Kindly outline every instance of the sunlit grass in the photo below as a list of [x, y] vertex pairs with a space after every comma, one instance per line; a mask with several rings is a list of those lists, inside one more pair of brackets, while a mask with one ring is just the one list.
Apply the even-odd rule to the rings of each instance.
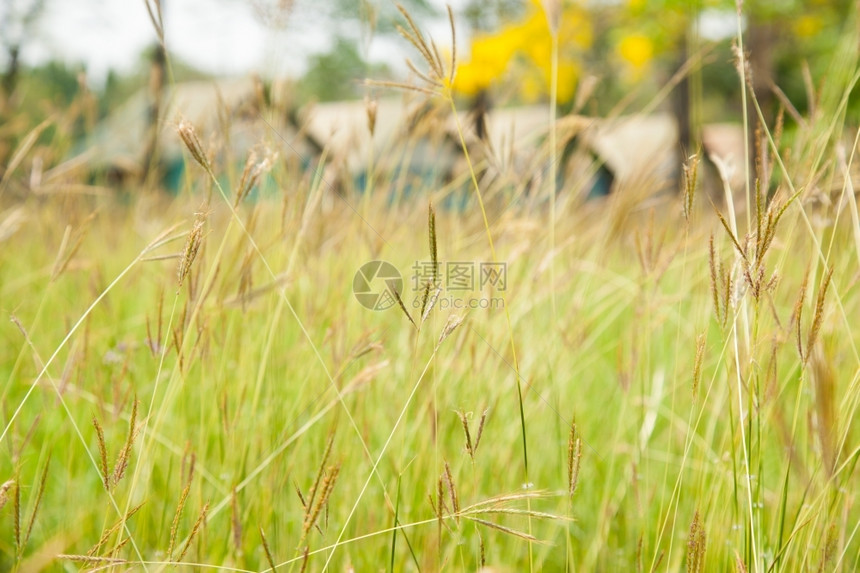
[[[681, 193], [662, 196], [649, 210], [622, 194], [596, 202], [519, 200], [534, 183], [520, 180], [485, 204], [485, 164], [468, 162], [450, 183], [402, 194], [409, 171], [373, 160], [372, 195], [334, 186], [327, 171], [300, 175], [270, 154], [241, 172], [209, 153], [210, 136], [178, 124], [189, 152], [187, 186], [176, 200], [142, 195], [125, 204], [113, 197], [66, 195], [28, 197], [0, 214], [0, 229], [15, 216], [16, 228], [0, 242], [0, 310], [13, 320], [0, 322], [0, 372], [3, 376], [0, 479], [0, 568], [164, 569], [179, 561], [192, 569], [259, 570], [471, 570], [486, 566], [501, 570], [854, 570], [860, 553], [854, 488], [860, 440], [854, 421], [860, 401], [857, 209], [850, 171], [856, 146], [843, 137], [845, 100], [829, 96], [799, 128], [789, 154], [779, 129], [762, 134], [769, 146], [758, 153], [775, 172], [747, 192], [709, 198], [691, 176]], [[420, 312], [410, 306], [414, 263], [444, 261], [498, 261], [508, 265], [503, 309], [452, 310], [426, 296]], [[352, 293], [354, 272], [371, 260], [388, 260], [404, 274], [403, 306], [375, 312], [361, 306]], [[450, 77], [433, 44], [424, 44], [433, 94], [456, 112]], [[835, 67], [846, 91], [856, 82], [856, 60], [839, 60]], [[465, 210], [444, 210], [446, 196], [469, 188]], [[259, 193], [248, 194], [254, 173]], [[489, 287], [476, 296], [499, 295]]]

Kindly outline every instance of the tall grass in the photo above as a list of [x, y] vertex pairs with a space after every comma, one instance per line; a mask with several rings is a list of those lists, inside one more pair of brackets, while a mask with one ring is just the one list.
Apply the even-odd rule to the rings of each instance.
[[[691, 158], [684, 189], [649, 212], [620, 196], [601, 203], [553, 202], [551, 212], [486, 200], [488, 165], [470, 160], [449, 184], [391, 202], [389, 192], [414, 184], [407, 169], [372, 159], [371, 194], [331, 187], [329, 173], [291, 170], [275, 134], [263, 135], [274, 152], [252, 157], [233, 180], [216, 143], [230, 133], [201, 133], [189, 123], [178, 124], [189, 157], [186, 188], [176, 200], [140, 196], [125, 206], [111, 196], [29, 192], [3, 195], [0, 216], [0, 310], [13, 320], [0, 322], [0, 371], [3, 375], [0, 477], [0, 569], [166, 570], [175, 566], [232, 571], [368, 570], [629, 570], [850, 571], [858, 568], [860, 515], [854, 497], [860, 436], [854, 422], [860, 402], [857, 210], [853, 179], [856, 126], [845, 125], [847, 95], [859, 77], [852, 35], [790, 143], [781, 126], [760, 124], [759, 177], [747, 192], [710, 197], [697, 187], [705, 171]], [[389, 260], [403, 272], [407, 290], [414, 261], [506, 261], [508, 285], [502, 310], [445, 309], [428, 286], [398, 294], [403, 307], [375, 313], [358, 304], [350, 289], [363, 261]], [[415, 22], [405, 21], [430, 70], [418, 88], [456, 113], [448, 64]], [[26, 140], [1, 188], [17, 189], [37, 143]], [[466, 211], [430, 210], [465, 184], [471, 192]], [[516, 179], [505, 196], [524, 196], [531, 182]], [[463, 155], [474, 149], [462, 124], [457, 131]]]

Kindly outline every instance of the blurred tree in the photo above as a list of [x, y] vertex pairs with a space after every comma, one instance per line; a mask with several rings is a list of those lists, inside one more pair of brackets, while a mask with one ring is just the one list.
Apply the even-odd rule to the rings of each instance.
[[8, 99], [14, 91], [20, 70], [20, 56], [23, 44], [32, 35], [34, 26], [42, 12], [45, 4], [45, 0], [0, 0], [0, 42], [5, 53], [5, 68], [2, 79], [3, 96]]
[[372, 74], [376, 76], [386, 73], [387, 67], [383, 65], [372, 65], [367, 63], [360, 53], [356, 42], [348, 38], [338, 37], [328, 52], [312, 56], [309, 60], [307, 71], [298, 83], [299, 97], [303, 100], [332, 101], [358, 98], [361, 94], [360, 81]]

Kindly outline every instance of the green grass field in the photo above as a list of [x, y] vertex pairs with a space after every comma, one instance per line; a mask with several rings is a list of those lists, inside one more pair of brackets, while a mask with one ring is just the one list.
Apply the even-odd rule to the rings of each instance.
[[[242, 174], [201, 155], [187, 125], [187, 181], [177, 199], [146, 193], [132, 199], [62, 193], [11, 200], [10, 181], [27, 174], [9, 169], [0, 186], [0, 378], [3, 382], [0, 487], [0, 570], [31, 570], [420, 571], [852, 571], [860, 567], [858, 480], [860, 381], [860, 225], [853, 182], [856, 128], [845, 124], [846, 95], [856, 81], [856, 61], [842, 62], [812, 115], [789, 136], [766, 131], [768, 178], [746, 192], [710, 197], [693, 183], [642, 208], [648, 188], [591, 202], [547, 200], [545, 206], [513, 201], [531, 182], [492, 192], [466, 171], [448, 187], [425, 189], [391, 205], [388, 191], [404, 186], [397, 173], [378, 173], [371, 196], [334, 191], [323, 178], [273, 163], [260, 198], [235, 202]], [[502, 301], [496, 308], [455, 309], [413, 290], [412, 265], [432, 260], [506, 264], [506, 284], [486, 285], [467, 296]], [[403, 309], [368, 310], [353, 295], [354, 275], [363, 262], [389, 260], [404, 276]], [[429, 210], [465, 184], [471, 194], [465, 211]]]

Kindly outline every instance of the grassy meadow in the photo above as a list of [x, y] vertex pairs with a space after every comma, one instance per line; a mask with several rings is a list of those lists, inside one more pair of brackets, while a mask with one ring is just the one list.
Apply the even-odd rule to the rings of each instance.
[[[0, 183], [0, 420], [0, 570], [441, 571], [852, 571], [860, 567], [858, 480], [860, 381], [860, 228], [855, 191], [857, 127], [845, 122], [847, 96], [857, 79], [857, 57], [837, 59], [810, 112], [783, 133], [782, 124], [764, 128], [751, 187], [726, 193], [716, 172], [691, 158], [678, 190], [656, 195], [645, 179], [603, 199], [584, 202], [571, 179], [556, 197], [551, 195], [559, 144], [552, 133], [539, 149], [545, 177], [487, 176], [488, 162], [460, 148], [460, 170], [450, 184], [422, 188], [392, 202], [392, 192], [407, 185], [408, 170], [375, 170], [366, 194], [332, 186], [323, 171], [294, 169], [284, 157], [258, 156], [236, 169], [211, 152], [220, 136], [178, 123], [188, 165], [181, 194], [87, 192], [89, 182], [59, 173], [52, 193], [24, 193], [36, 149], [48, 154], [62, 136], [61, 121], [49, 137], [23, 137]], [[468, 296], [503, 301], [494, 308], [451, 308], [429, 287], [412, 288], [414, 262], [479, 261], [506, 264], [506, 285], [485, 285]], [[353, 295], [355, 271], [373, 259], [389, 261], [403, 274], [402, 306], [372, 312]], [[413, 41], [428, 54], [420, 95], [451, 109], [450, 65], [412, 29]], [[447, 196], [466, 189], [465, 209], [444, 209]]]

